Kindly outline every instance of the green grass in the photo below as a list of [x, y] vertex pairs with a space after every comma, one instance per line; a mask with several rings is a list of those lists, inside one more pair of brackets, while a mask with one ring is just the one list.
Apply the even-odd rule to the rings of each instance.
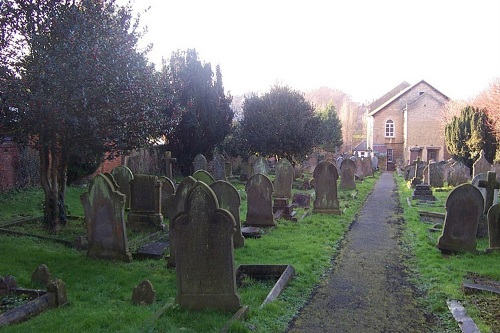
[[[70, 305], [47, 312], [18, 325], [2, 328], [0, 332], [208, 332], [219, 332], [233, 314], [214, 311], [195, 312], [183, 310], [174, 304], [176, 293], [176, 283], [175, 270], [167, 269], [165, 260], [134, 261], [130, 263], [112, 262], [88, 258], [85, 253], [50, 242], [28, 237], [14, 237], [0, 234], [0, 275], [13, 275], [20, 286], [32, 287], [30, 280], [32, 272], [42, 263], [48, 265], [53, 277], [61, 279], [67, 284]], [[246, 239], [245, 247], [235, 250], [235, 264], [292, 264], [297, 274], [277, 300], [259, 308], [274, 282], [247, 280], [238, 290], [242, 304], [250, 307], [248, 321], [231, 325], [231, 332], [281, 332], [285, 330], [289, 322], [305, 303], [315, 287], [332, 265], [332, 258], [335, 254], [343, 237], [376, 181], [377, 177], [367, 179], [362, 183], [357, 183], [358, 192], [355, 196], [353, 191], [339, 191], [339, 200], [343, 215], [333, 215], [311, 214], [301, 219], [305, 212], [302, 208], [298, 210], [299, 222], [280, 220], [277, 227], [269, 230], [261, 239]], [[42, 200], [41, 194], [36, 189], [25, 192], [10, 193], [0, 197], [0, 221], [6, 221], [18, 216], [41, 214], [41, 210], [26, 210]], [[157, 293], [157, 301], [151, 306], [134, 306], [131, 302], [132, 288], [144, 279], [150, 279]], [[78, 198], [84, 189], [71, 187], [68, 191], [67, 204], [72, 215], [81, 216], [83, 212]], [[246, 197], [243, 184], [234, 183], [242, 196], [241, 219], [245, 220], [246, 206]]]
[[[401, 204], [404, 210], [404, 218], [406, 222], [406, 228], [403, 240], [409, 251], [414, 255], [411, 266], [415, 268], [417, 277], [414, 282], [426, 293], [427, 306], [452, 328], [459, 327], [452, 319], [446, 304], [446, 300], [457, 299], [464, 303], [468, 313], [473, 319], [483, 333], [496, 332], [494, 326], [500, 324], [498, 314], [496, 323], [491, 317], [491, 313], [499, 313], [500, 302], [489, 301], [487, 306], [474, 306], [492, 295], [476, 294], [472, 296], [465, 296], [461, 286], [464, 277], [466, 277], [470, 272], [496, 280], [500, 280], [500, 253], [496, 252], [476, 254], [467, 253], [445, 256], [436, 247], [437, 241], [441, 233], [428, 230], [432, 225], [420, 221], [418, 211], [422, 210], [445, 213], [445, 203], [451, 187], [445, 188], [433, 191], [438, 200], [433, 204], [420, 204], [415, 200], [410, 207], [407, 203], [407, 197], [411, 198], [412, 192], [401, 177], [397, 177]], [[478, 251], [484, 251], [488, 245], [488, 239], [478, 239]]]

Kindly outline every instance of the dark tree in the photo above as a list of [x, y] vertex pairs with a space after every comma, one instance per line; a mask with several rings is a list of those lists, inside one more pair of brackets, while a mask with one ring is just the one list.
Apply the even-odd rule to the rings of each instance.
[[215, 78], [210, 63], [202, 63], [199, 59], [196, 50], [192, 49], [185, 51], [178, 51], [173, 53], [168, 64], [164, 64], [162, 75], [166, 105], [165, 112], [168, 118], [175, 119], [175, 126], [172, 132], [166, 135], [167, 141], [165, 148], [171, 151], [184, 175], [189, 175], [191, 164], [195, 156], [200, 153], [209, 158], [212, 156], [214, 148], [221, 143], [229, 132], [233, 116], [233, 112], [230, 106], [232, 97], [224, 92], [221, 72], [219, 66], [216, 67]]
[[486, 113], [482, 110], [471, 106], [467, 106], [461, 111], [460, 115], [452, 118], [451, 122], [446, 125], [445, 130], [445, 137], [447, 150], [454, 159], [463, 163], [470, 168], [480, 155], [481, 150], [485, 150], [485, 158], [492, 164], [497, 146], [497, 142], [488, 125], [489, 123]]
[[306, 155], [321, 140], [322, 124], [320, 117], [315, 114], [313, 105], [304, 99], [303, 94], [286, 86], [273, 86], [269, 92], [261, 96], [254, 94], [246, 98], [243, 106], [242, 135], [251, 153], [260, 153], [264, 155], [290, 158]]
[[327, 151], [335, 152], [337, 148], [341, 146], [343, 143], [342, 125], [337, 114], [334, 104], [330, 102], [324, 109], [320, 111], [321, 118], [322, 122], [322, 128], [320, 142], [321, 142], [320, 147]]
[[[0, 14], [4, 19], [0, 20], [2, 66], [12, 71], [21, 83], [18, 88], [1, 91], [3, 104], [2, 111], [3, 128], [32, 144], [39, 151], [41, 168], [41, 182], [45, 195], [44, 210], [45, 220], [50, 228], [56, 232], [66, 222], [64, 201], [68, 166], [74, 156], [79, 164], [95, 163], [97, 157], [117, 155], [152, 143], [165, 129], [159, 110], [160, 93], [158, 75], [146, 59], [145, 52], [138, 52], [137, 43], [141, 35], [137, 30], [138, 20], [133, 20], [131, 8], [117, 6], [114, 0], [83, 0], [79, 1], [47, 0], [4, 0], [0, 6]], [[1, 79], [12, 81], [8, 74]]]

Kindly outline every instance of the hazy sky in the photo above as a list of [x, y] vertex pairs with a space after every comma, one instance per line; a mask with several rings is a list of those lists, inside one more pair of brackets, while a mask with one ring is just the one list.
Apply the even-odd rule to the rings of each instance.
[[466, 99], [485, 89], [493, 77], [500, 77], [500, 0], [421, 0], [417, 1], [395, 0], [256, 0], [249, 1], [227, 0], [130, 0], [139, 11], [151, 5], [150, 10], [142, 15], [141, 22], [150, 29], [143, 41], [155, 44], [149, 59], [160, 65], [162, 57], [169, 58], [173, 50], [195, 48], [201, 60], [221, 67], [225, 89], [236, 96], [251, 92], [265, 92], [277, 82], [302, 91], [316, 89], [323, 86], [342, 90], [359, 102], [370, 101], [379, 97], [403, 81], [413, 84], [423, 79], [452, 99]]

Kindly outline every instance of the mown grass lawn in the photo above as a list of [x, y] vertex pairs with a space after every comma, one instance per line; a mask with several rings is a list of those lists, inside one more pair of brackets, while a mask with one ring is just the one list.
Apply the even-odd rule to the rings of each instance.
[[[481, 254], [466, 253], [451, 255], [442, 255], [440, 251], [436, 246], [440, 232], [431, 231], [434, 225], [420, 221], [419, 211], [429, 211], [445, 213], [446, 198], [453, 187], [447, 187], [433, 190], [437, 199], [435, 203], [425, 204], [410, 199], [411, 206], [408, 205], [408, 200], [412, 195], [412, 191], [407, 185], [403, 178], [397, 176], [401, 205], [404, 211], [403, 216], [406, 222], [406, 228], [403, 241], [414, 256], [410, 263], [416, 273], [414, 281], [426, 294], [425, 299], [431, 311], [446, 321], [450, 321], [449, 311], [445, 301], [453, 299], [458, 300], [463, 303], [468, 313], [473, 319], [483, 333], [492, 332], [500, 332], [500, 296], [489, 293], [481, 293], [466, 295], [462, 288], [462, 282], [464, 278], [473, 275], [478, 275], [500, 282], [500, 252], [485, 253], [484, 251], [488, 246], [488, 238], [478, 239], [477, 248]], [[449, 327], [459, 326], [450, 322]]]
[[[16, 237], [0, 233], [0, 276], [10, 275], [15, 277], [20, 286], [28, 288], [33, 287], [30, 280], [32, 272], [41, 264], [47, 264], [54, 278], [62, 279], [67, 285], [70, 305], [49, 311], [18, 325], [1, 328], [1, 332], [219, 332], [233, 314], [214, 311], [193, 312], [182, 310], [174, 304], [176, 289], [175, 270], [167, 268], [164, 260], [135, 261], [131, 263], [113, 262], [88, 258], [85, 252], [69, 248], [59, 244], [31, 237]], [[261, 304], [272, 286], [272, 282], [246, 280], [244, 285], [238, 289], [241, 299], [241, 303], [250, 307], [249, 319], [243, 323], [234, 323], [231, 327], [231, 332], [283, 332], [292, 318], [305, 303], [313, 290], [327, 271], [342, 239], [378, 178], [374, 176], [357, 183], [357, 191], [339, 191], [340, 206], [345, 212], [341, 215], [306, 214], [302, 208], [298, 210], [299, 222], [279, 220], [277, 228], [269, 229], [261, 239], [246, 239], [245, 247], [235, 250], [236, 266], [240, 264], [289, 264], [294, 266], [296, 275], [280, 297], [275, 301], [261, 308]], [[42, 194], [38, 189], [0, 195], [0, 225], [17, 217], [41, 215]], [[145, 279], [150, 279], [157, 293], [156, 303], [149, 306], [135, 306], [130, 302], [133, 287]], [[67, 201], [70, 213], [76, 217], [84, 214], [78, 198], [85, 188], [69, 188]], [[246, 197], [242, 183], [234, 183], [242, 196], [241, 219], [245, 220], [246, 206]]]

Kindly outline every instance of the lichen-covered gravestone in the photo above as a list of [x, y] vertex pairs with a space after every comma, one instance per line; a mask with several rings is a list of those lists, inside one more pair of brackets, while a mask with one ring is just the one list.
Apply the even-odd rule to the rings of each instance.
[[160, 230], [164, 229], [163, 218], [161, 211], [161, 190], [162, 184], [157, 176], [140, 174], [137, 174], [131, 182], [131, 204], [130, 211], [128, 215], [128, 226], [133, 230], [139, 231], [144, 230]]
[[340, 189], [348, 190], [352, 190], [356, 189], [355, 178], [355, 171], [356, 167], [355, 162], [354, 162], [350, 159], [346, 159], [342, 161], [340, 170], [341, 174], [340, 179], [340, 186], [339, 184]]
[[129, 262], [132, 258], [129, 250], [124, 215], [125, 195], [118, 191], [110, 179], [102, 174], [100, 174], [93, 178], [90, 184], [88, 192], [82, 194], [81, 200], [85, 213], [86, 231], [88, 243], [88, 255], [92, 257], [107, 259], [121, 260]]
[[267, 176], [261, 173], [257, 173], [250, 177], [246, 184], [247, 200], [247, 206], [246, 225], [258, 227], [269, 227], [276, 226], [274, 219], [272, 204], [273, 185]]
[[338, 173], [335, 165], [327, 161], [321, 161], [316, 167], [313, 174], [314, 179], [315, 197], [313, 208], [313, 213], [337, 214], [341, 214], [337, 193], [337, 187]]
[[234, 217], [236, 226], [236, 230], [233, 236], [234, 247], [237, 248], [243, 247], [245, 241], [241, 231], [240, 210], [241, 199], [239, 194], [237, 190], [233, 185], [226, 181], [217, 181], [210, 184], [210, 187], [214, 192], [217, 198], [219, 205], [219, 207], [228, 210]]
[[117, 166], [110, 172], [118, 186], [118, 190], [122, 193], [126, 195], [125, 209], [127, 210], [130, 209], [131, 191], [131, 182], [134, 177], [132, 171], [128, 167], [124, 166]]
[[213, 164], [213, 178], [216, 180], [226, 180], [225, 158], [220, 154], [216, 154], [214, 157]]
[[276, 175], [274, 182], [274, 189], [273, 196], [281, 198], [292, 198], [292, 187], [294, 176], [294, 169], [290, 162], [286, 158], [282, 158], [284, 159], [279, 160], [275, 167], [275, 171]]
[[471, 184], [462, 184], [453, 189], [448, 196], [446, 203], [446, 214], [442, 234], [439, 238], [437, 246], [442, 252], [476, 252], [476, 235], [480, 217], [483, 214], [484, 204], [483, 198], [479, 190]]
[[236, 282], [234, 258], [233, 233], [235, 232], [235, 224], [234, 217], [227, 210], [219, 208], [217, 199], [213, 191], [204, 182], [197, 182], [188, 194], [184, 211], [173, 222], [171, 232], [176, 240], [176, 261], [177, 293], [176, 302], [184, 309], [194, 310], [213, 309], [227, 311], [236, 311], [240, 306], [240, 301], [236, 288]]
[[167, 177], [163, 176], [159, 176], [159, 180], [162, 184], [161, 189], [161, 210], [162, 216], [167, 217], [169, 216], [169, 210], [171, 209], [170, 204], [170, 198], [174, 195], [175, 191], [175, 186], [172, 180]]
[[195, 172], [194, 172], [192, 176], [194, 178], [197, 180], [202, 181], [208, 185], [212, 184], [215, 180], [214, 178], [208, 171], [204, 170], [199, 170]]
[[193, 161], [193, 172], [195, 172], [199, 170], [207, 170], [208, 168], [208, 164], [206, 159], [204, 155], [200, 154], [196, 155]]
[[252, 166], [252, 175], [259, 173], [266, 175], [268, 174], [268, 162], [262, 156], [258, 156]]

